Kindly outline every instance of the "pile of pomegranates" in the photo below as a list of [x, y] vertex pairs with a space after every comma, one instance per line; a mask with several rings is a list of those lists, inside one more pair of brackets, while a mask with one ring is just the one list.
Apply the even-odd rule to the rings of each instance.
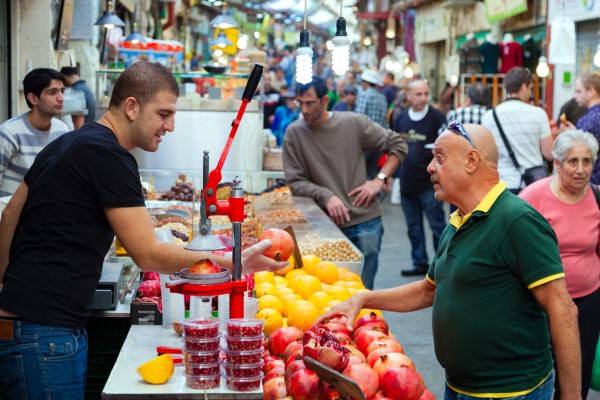
[[341, 399], [339, 391], [334, 387], [321, 380], [304, 362], [304, 357], [308, 356], [340, 372], [357, 383], [367, 400], [376, 399], [433, 400], [434, 396], [425, 388], [421, 375], [417, 372], [413, 363], [405, 354], [401, 344], [394, 338], [390, 336], [387, 322], [377, 314], [371, 313], [362, 317], [355, 322], [353, 332], [347, 330], [345, 317], [339, 317], [331, 320], [322, 325], [313, 326], [304, 333], [296, 328], [280, 328], [273, 332], [265, 346], [263, 371], [265, 375], [263, 382], [263, 399], [268, 400], [282, 399], [303, 400], [313, 399], [326, 400]]

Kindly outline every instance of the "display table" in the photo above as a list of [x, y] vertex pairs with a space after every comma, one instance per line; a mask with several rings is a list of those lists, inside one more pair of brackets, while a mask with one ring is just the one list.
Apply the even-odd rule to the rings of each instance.
[[262, 389], [250, 392], [234, 392], [226, 389], [223, 378], [220, 389], [203, 390], [187, 388], [185, 384], [185, 371], [182, 364], [176, 365], [174, 375], [164, 385], [153, 385], [144, 382], [137, 372], [137, 367], [157, 356], [156, 346], [182, 347], [182, 338], [171, 329], [166, 329], [161, 326], [132, 325], [130, 329], [124, 344], [102, 393], [102, 399], [213, 399], [217, 400], [224, 399], [263, 399]]

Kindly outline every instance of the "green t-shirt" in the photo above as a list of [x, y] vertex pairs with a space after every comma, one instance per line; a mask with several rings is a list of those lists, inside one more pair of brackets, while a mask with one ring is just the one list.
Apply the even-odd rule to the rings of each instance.
[[441, 365], [445, 368], [448, 384], [456, 391], [478, 397], [504, 397], [526, 393], [532, 390], [546, 378], [553, 368], [548, 327], [544, 311], [531, 293], [533, 287], [564, 276], [555, 234], [549, 223], [534, 209], [525, 202], [505, 189], [506, 185], [502, 182], [495, 187], [462, 225], [448, 224], [442, 235], [436, 256], [428, 272], [428, 278], [437, 286], [433, 308], [433, 331], [436, 355]]

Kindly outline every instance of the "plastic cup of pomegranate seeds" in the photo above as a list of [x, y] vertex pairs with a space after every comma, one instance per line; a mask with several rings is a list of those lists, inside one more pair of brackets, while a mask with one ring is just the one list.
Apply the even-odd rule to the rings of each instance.
[[247, 378], [238, 378], [227, 376], [225, 376], [226, 388], [233, 391], [251, 391], [260, 389], [262, 379], [264, 375], [262, 372], [261, 374], [255, 377]]
[[191, 364], [215, 364], [219, 363], [220, 357], [220, 350], [218, 349], [214, 351], [209, 351], [205, 352], [199, 351], [190, 351], [185, 349], [184, 346], [183, 353], [183, 357], [185, 362]]
[[232, 337], [255, 337], [263, 334], [264, 321], [260, 319], [230, 319], [225, 322], [226, 327], [228, 335]]
[[238, 351], [245, 351], [254, 350], [262, 348], [263, 337], [262, 333], [260, 336], [246, 337], [236, 337], [225, 335], [225, 339], [227, 344], [228, 349]]
[[248, 351], [236, 351], [229, 349], [224, 349], [226, 359], [225, 363], [226, 362], [230, 364], [254, 364], [258, 363], [262, 360], [263, 348], [261, 347], [260, 349]]
[[186, 375], [186, 386], [195, 389], [214, 389], [220, 387], [221, 373], [214, 375], [200, 376]]
[[185, 336], [189, 338], [201, 339], [206, 338], [216, 338], [219, 334], [219, 327], [220, 321], [216, 318], [188, 318], [181, 321], [182, 328]]
[[259, 363], [251, 364], [231, 364], [225, 361], [222, 365], [225, 372], [226, 376], [238, 378], [249, 378], [258, 376], [262, 373], [262, 369], [264, 362], [262, 359]]
[[212, 376], [220, 373], [220, 364], [216, 363], [217, 364], [193, 364], [185, 363], [186, 376]]
[[220, 335], [214, 338], [206, 338], [202, 339], [190, 338], [184, 335], [183, 339], [184, 343], [184, 349], [188, 351], [203, 352], [208, 352], [218, 350], [220, 347]]

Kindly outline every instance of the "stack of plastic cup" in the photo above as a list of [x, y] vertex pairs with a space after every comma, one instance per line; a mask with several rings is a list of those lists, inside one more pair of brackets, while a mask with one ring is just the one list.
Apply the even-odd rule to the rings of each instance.
[[264, 334], [263, 333], [264, 321], [259, 319], [231, 319], [225, 322], [227, 334], [225, 336], [225, 341], [227, 346], [224, 350], [225, 354], [225, 360], [222, 365], [225, 372], [225, 384], [228, 389], [234, 391], [250, 391], [259, 389], [263, 377], [262, 368], [264, 362], [262, 359]]
[[183, 347], [184, 365], [186, 373], [186, 386], [196, 389], [211, 389], [220, 387], [221, 372], [219, 362], [220, 342], [221, 336], [219, 333], [219, 320], [211, 317], [205, 318], [190, 318], [186, 319], [181, 322], [183, 331]]
[[189, 318], [208, 318], [212, 316], [212, 302], [210, 297], [191, 296], [190, 299]]

